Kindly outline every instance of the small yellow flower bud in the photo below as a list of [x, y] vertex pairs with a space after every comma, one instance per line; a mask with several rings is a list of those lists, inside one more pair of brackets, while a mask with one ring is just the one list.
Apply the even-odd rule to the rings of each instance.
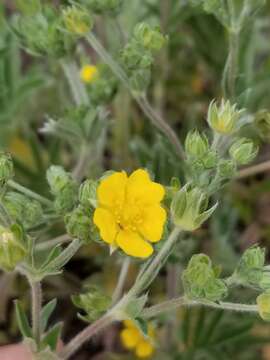
[[258, 307], [259, 313], [260, 315], [263, 320], [270, 321], [270, 291], [266, 291], [258, 296], [256, 300]]
[[98, 75], [98, 70], [96, 66], [88, 64], [83, 66], [80, 72], [80, 77], [82, 81], [86, 83], [90, 83], [93, 82]]

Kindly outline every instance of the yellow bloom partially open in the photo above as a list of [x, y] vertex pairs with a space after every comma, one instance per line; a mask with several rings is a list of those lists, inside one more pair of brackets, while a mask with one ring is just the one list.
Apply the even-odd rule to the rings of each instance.
[[94, 214], [94, 223], [99, 229], [101, 238], [113, 247], [119, 247], [127, 254], [131, 256], [143, 258], [149, 257], [153, 251], [152, 243], [158, 242], [162, 236], [164, 224], [166, 220], [166, 213], [160, 203], [165, 195], [165, 191], [163, 186], [151, 180], [147, 171], [140, 169], [135, 171], [128, 177], [126, 172], [116, 172], [102, 180], [97, 190], [98, 206]]
[[124, 323], [124, 329], [120, 332], [121, 341], [124, 347], [129, 350], [133, 350], [138, 358], [145, 358], [149, 357], [153, 354], [154, 350], [154, 344], [153, 346], [155, 336], [154, 327], [150, 324], [148, 324], [148, 333], [146, 339], [132, 321], [126, 320]]
[[89, 65], [85, 65], [81, 68], [80, 75], [81, 80], [86, 83], [90, 83], [96, 78], [98, 74], [98, 70], [96, 66], [88, 64]]

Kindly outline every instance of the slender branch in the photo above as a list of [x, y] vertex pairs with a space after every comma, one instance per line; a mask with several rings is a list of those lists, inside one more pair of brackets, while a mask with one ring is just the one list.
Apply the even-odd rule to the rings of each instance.
[[208, 301], [190, 300], [184, 297], [178, 297], [180, 298], [175, 298], [153, 306], [145, 309], [142, 314], [142, 318], [151, 318], [156, 316], [162, 313], [174, 310], [182, 306], [205, 306], [217, 309], [229, 310], [233, 311], [244, 312], [250, 312], [257, 313], [258, 309], [257, 305], [250, 305], [237, 303], [225, 302], [216, 303]]
[[73, 178], [79, 181], [83, 178], [87, 163], [88, 163], [89, 155], [89, 147], [86, 145], [88, 144], [82, 144], [80, 154], [78, 160], [78, 161], [72, 172]]
[[70, 87], [76, 105], [85, 105], [89, 104], [89, 98], [86, 91], [84, 84], [81, 81], [78, 75], [79, 73], [75, 62], [62, 61], [61, 64], [65, 75]]
[[53, 202], [46, 198], [28, 189], [12, 180], [9, 180], [7, 184], [8, 184], [8, 186], [24, 194], [29, 197], [34, 199], [38, 201], [44, 205], [49, 206], [51, 207], [53, 204]]
[[130, 258], [128, 257], [126, 257], [122, 264], [117, 284], [112, 297], [112, 303], [114, 304], [118, 301], [122, 294], [125, 283], [129, 268], [130, 264]]
[[69, 242], [73, 239], [67, 234], [66, 234], [59, 236], [53, 239], [48, 240], [40, 243], [36, 245], [36, 250], [40, 251], [45, 250], [54, 246], [68, 242]]
[[33, 335], [36, 342], [37, 346], [39, 346], [41, 338], [41, 320], [40, 318], [42, 306], [42, 298], [41, 283], [35, 281], [29, 280], [30, 282], [32, 294], [32, 323]]
[[92, 47], [98, 54], [106, 64], [110, 67], [113, 72], [127, 89], [128, 89], [131, 94], [144, 113], [159, 130], [167, 137], [174, 147], [178, 155], [181, 159], [185, 159], [185, 154], [182, 146], [180, 141], [178, 137], [174, 131], [159, 114], [154, 111], [145, 96], [140, 95], [137, 93], [133, 92], [130, 86], [128, 78], [126, 74], [118, 64], [105, 49], [92, 32], [86, 35], [87, 40]]
[[236, 176], [237, 179], [240, 179], [252, 176], [260, 173], [265, 172], [270, 170], [270, 160], [254, 165], [240, 170]]
[[112, 317], [111, 317], [109, 313], [108, 313], [102, 317], [92, 324], [88, 326], [73, 338], [62, 350], [59, 354], [59, 357], [64, 360], [69, 359], [73, 354], [77, 352], [80, 347], [94, 335], [95, 335], [109, 325], [114, 321]]
[[181, 229], [177, 227], [175, 227], [159, 252], [158, 252], [149, 265], [145, 269], [142, 273], [140, 273], [136, 280], [134, 286], [130, 290], [126, 296], [136, 296], [147, 287], [150, 285], [157, 275], [159, 271], [171, 253], [179, 237]]

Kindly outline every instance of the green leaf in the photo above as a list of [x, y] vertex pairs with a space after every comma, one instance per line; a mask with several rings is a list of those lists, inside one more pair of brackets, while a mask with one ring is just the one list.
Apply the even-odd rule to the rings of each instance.
[[146, 337], [148, 336], [148, 328], [147, 323], [144, 319], [140, 318], [136, 318], [135, 320], [134, 318], [134, 321], [137, 326], [145, 338]]
[[16, 317], [19, 328], [24, 338], [31, 338], [33, 337], [31, 328], [28, 321], [27, 317], [18, 300], [16, 300], [14, 301], [15, 307]]
[[42, 331], [44, 331], [46, 329], [48, 321], [50, 317], [56, 306], [57, 302], [57, 300], [55, 299], [53, 299], [43, 307], [41, 315], [41, 323]]
[[46, 334], [43, 339], [42, 342], [43, 346], [48, 345], [52, 351], [56, 350], [57, 344], [60, 337], [61, 332], [63, 323], [58, 323], [52, 327]]
[[45, 261], [42, 265], [42, 268], [44, 268], [49, 265], [50, 262], [57, 258], [57, 256], [59, 256], [62, 250], [62, 249], [61, 245], [56, 245], [50, 252], [48, 256], [47, 256]]

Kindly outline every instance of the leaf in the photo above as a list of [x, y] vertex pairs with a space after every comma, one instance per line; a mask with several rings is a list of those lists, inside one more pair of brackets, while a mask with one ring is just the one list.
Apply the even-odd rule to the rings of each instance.
[[55, 246], [50, 252], [48, 256], [47, 256], [45, 261], [42, 265], [42, 269], [46, 267], [49, 263], [59, 256], [62, 250], [61, 244], [60, 246], [59, 244]]
[[24, 338], [31, 338], [33, 337], [31, 328], [28, 321], [27, 317], [18, 300], [16, 300], [14, 301], [15, 307], [16, 317], [19, 328]]
[[63, 323], [61, 322], [55, 325], [47, 332], [42, 341], [43, 346], [44, 345], [48, 345], [52, 351], [56, 350], [57, 344], [60, 337], [61, 332]]
[[146, 337], [148, 336], [148, 328], [147, 323], [144, 319], [140, 318], [136, 318], [135, 320], [134, 318], [134, 322], [137, 326], [145, 338]]
[[57, 300], [55, 299], [53, 299], [43, 307], [41, 314], [41, 323], [42, 331], [45, 331], [49, 319], [56, 306], [57, 302]]

